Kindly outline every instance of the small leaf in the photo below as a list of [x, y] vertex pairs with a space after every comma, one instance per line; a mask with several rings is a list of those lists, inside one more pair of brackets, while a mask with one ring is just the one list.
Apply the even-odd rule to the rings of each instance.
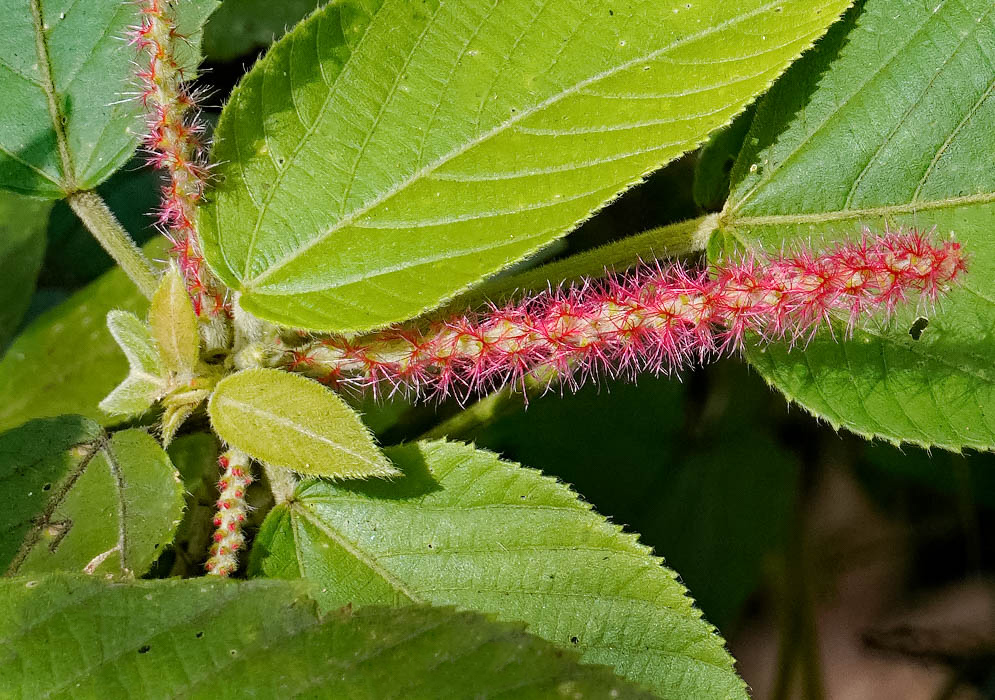
[[220, 382], [210, 400], [208, 408], [213, 427], [222, 439], [263, 463], [304, 473], [333, 478], [360, 478], [393, 476], [397, 473], [373, 442], [373, 438], [358, 416], [338, 395], [314, 381], [285, 372], [271, 369], [251, 369], [229, 376]]
[[[934, 310], [907, 305], [889, 322], [863, 323], [846, 343], [824, 334], [801, 348], [781, 344], [748, 348], [747, 356], [769, 383], [835, 427], [844, 427], [860, 435], [927, 447], [995, 449], [995, 378], [991, 359], [995, 354], [995, 303], [991, 294], [995, 283], [995, 168], [992, 163], [995, 105], [992, 59], [995, 54], [995, 7], [990, 0], [933, 3], [929, 6], [897, 0], [869, 0], [859, 5], [781, 80], [761, 103], [732, 175], [732, 188], [712, 254], [727, 246], [776, 248], [798, 241], [819, 246], [840, 238], [858, 236], [865, 225], [874, 231], [912, 227], [935, 232], [937, 238], [954, 235], [967, 255], [970, 270]], [[917, 339], [912, 332], [921, 316], [929, 322]]]
[[0, 530], [6, 533], [0, 544], [0, 566], [8, 575], [54, 571], [70, 571], [131, 576], [145, 573], [172, 538], [183, 512], [183, 488], [167, 455], [152, 437], [142, 430], [128, 430], [108, 435], [95, 423], [77, 415], [37, 420], [0, 436], [0, 478], [7, 486], [0, 494]]
[[[125, 310], [144, 315], [148, 302], [120, 269], [114, 269], [75, 294], [71, 298], [35, 319], [10, 347], [0, 362], [0, 431], [14, 427], [34, 418], [55, 416], [68, 413], [84, 415], [106, 425], [121, 419], [98, 409], [98, 403], [107, 396], [128, 372], [127, 362], [106, 327], [106, 316], [111, 309]], [[159, 237], [143, 249], [152, 258], [163, 256], [166, 244], [165, 238]]]
[[198, 359], [199, 343], [196, 314], [182, 278], [174, 266], [163, 275], [160, 285], [153, 298], [148, 313], [149, 325], [152, 337], [157, 341], [162, 361], [166, 369], [183, 376], [192, 375]]
[[544, 700], [552, 697], [650, 699], [650, 695], [613, 675], [607, 668], [578, 664], [577, 657], [523, 632], [520, 625], [499, 623], [473, 613], [434, 608], [340, 610], [320, 615], [303, 586], [283, 581], [232, 582], [179, 580], [149, 581], [112, 585], [92, 578], [63, 576], [0, 581], [0, 695], [7, 697], [97, 697], [222, 699], [307, 697], [379, 700], [383, 698], [418, 699], [487, 697]]
[[136, 316], [129, 312], [115, 310], [108, 313], [107, 324], [111, 334], [124, 353], [129, 363], [129, 374], [111, 393], [100, 402], [101, 410], [113, 414], [138, 415], [148, 410], [166, 391], [165, 371], [159, 349], [151, 336], [148, 327]]
[[4, 350], [18, 328], [30, 302], [45, 252], [46, 246], [45, 232], [51, 207], [49, 203], [0, 191], [0, 354]]
[[133, 372], [143, 374], [155, 379], [161, 377], [165, 369], [161, 360], [160, 353], [145, 323], [140, 320], [135, 314], [124, 311], [115, 310], [108, 313], [107, 320], [108, 327], [112, 335], [124, 353]]
[[[27, 194], [58, 198], [78, 189], [92, 189], [127, 161], [139, 141], [142, 107], [138, 100], [121, 98], [134, 90], [134, 62], [138, 53], [122, 41], [130, 27], [140, 23], [139, 4], [117, 0], [87, 0], [82, 3], [44, 3], [39, 0], [0, 0], [0, 15], [4, 20], [0, 41], [0, 92], [4, 97], [4, 109], [0, 111], [0, 188]], [[182, 0], [176, 4], [179, 28], [188, 38], [179, 49], [178, 60], [192, 78], [198, 61], [200, 29], [218, 0]]]
[[560, 237], [652, 171], [698, 145], [713, 130], [729, 122], [836, 19], [850, 0], [719, 0], [628, 2], [609, 0], [545, 3], [528, 0], [426, 0], [344, 0], [328, 4], [278, 41], [241, 81], [222, 113], [212, 154], [218, 177], [200, 216], [205, 256], [220, 278], [238, 293], [246, 311], [284, 325], [330, 331], [362, 331], [415, 316]]
[[585, 662], [612, 665], [620, 675], [645, 686], [664, 698], [746, 698], [746, 691], [718, 634], [703, 619], [677, 578], [635, 538], [598, 515], [566, 487], [536, 471], [499, 460], [494, 454], [456, 443], [424, 442], [388, 449], [388, 454], [405, 474], [395, 481], [341, 485], [319, 480], [300, 484], [295, 498], [275, 508], [267, 518], [253, 546], [250, 572], [261, 576], [312, 579], [325, 606], [430, 603], [488, 612], [504, 620], [525, 621], [531, 632], [565, 648], [579, 650]]

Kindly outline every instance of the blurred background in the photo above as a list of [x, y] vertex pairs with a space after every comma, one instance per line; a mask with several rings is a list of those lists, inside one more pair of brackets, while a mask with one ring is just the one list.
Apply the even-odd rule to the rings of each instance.
[[[876, 444], [830, 429], [771, 389], [744, 361], [733, 359], [672, 378], [644, 376], [635, 384], [606, 382], [569, 395], [554, 393], [525, 402], [519, 397], [498, 403], [496, 420], [482, 426], [466, 426], [456, 436], [568, 482], [603, 514], [635, 532], [677, 571], [708, 618], [725, 636], [756, 699], [995, 698], [995, 454], [958, 455]], [[728, 173], [751, 117], [748, 112], [699, 151], [668, 166], [542, 255], [548, 260], [658, 226], [720, 209], [728, 186]], [[44, 228], [47, 240], [36, 290], [21, 324], [22, 328], [109, 269], [111, 262], [62, 202], [52, 207], [0, 193], [0, 239], [16, 240], [26, 228]], [[315, 7], [315, 0], [225, 0], [205, 34], [207, 107], [216, 112], [237, 80], [272, 39]], [[141, 242], [156, 234], [147, 213], [157, 205], [158, 177], [137, 159], [99, 188], [126, 228]], [[360, 406], [384, 443], [412, 440], [460, 410], [456, 405], [412, 407], [402, 402], [365, 402]], [[14, 337], [0, 322], [0, 348]]]

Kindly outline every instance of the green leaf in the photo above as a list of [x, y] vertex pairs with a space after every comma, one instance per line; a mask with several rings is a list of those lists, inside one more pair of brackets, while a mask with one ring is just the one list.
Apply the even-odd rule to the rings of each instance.
[[722, 208], [730, 189], [730, 176], [748, 131], [755, 117], [757, 105], [753, 104], [735, 118], [730, 125], [712, 134], [709, 140], [700, 150], [695, 167], [693, 197], [696, 205], [704, 210], [717, 211]]
[[537, 472], [498, 459], [494, 454], [455, 443], [431, 442], [388, 449], [388, 454], [405, 474], [400, 480], [347, 485], [318, 481], [302, 484], [292, 501], [276, 507], [267, 518], [253, 548], [250, 570], [259, 575], [290, 578], [303, 576], [316, 582], [326, 606], [429, 603], [490, 612], [500, 619], [526, 621], [531, 632], [561, 646], [579, 650], [585, 662], [611, 664], [620, 675], [648, 687], [663, 698], [746, 698], [746, 693], [718, 634], [705, 622], [675, 575], [633, 537], [600, 517], [566, 487]]
[[[98, 403], [111, 392], [128, 372], [128, 364], [106, 326], [105, 317], [114, 308], [144, 315], [148, 302], [120, 269], [114, 269], [61, 304], [38, 317], [14, 342], [0, 362], [0, 432], [35, 418], [55, 416], [68, 413], [81, 414], [106, 425], [120, 420], [98, 409]], [[151, 258], [162, 257], [167, 242], [161, 237], [147, 244], [144, 250]]]
[[561, 236], [651, 171], [692, 148], [736, 114], [819, 36], [848, 4], [848, 0], [641, 2], [534, 3], [527, 0], [410, 3], [406, 0], [344, 0], [326, 6], [278, 42], [241, 82], [222, 114], [212, 155], [218, 183], [200, 213], [206, 257], [219, 276], [236, 291], [245, 310], [277, 323], [319, 330], [358, 331], [408, 319]]
[[494, 622], [476, 614], [433, 608], [340, 610], [320, 615], [303, 586], [281, 581], [234, 582], [177, 580], [111, 584], [85, 577], [58, 576], [35, 580], [0, 581], [0, 643], [6, 651], [0, 662], [0, 695], [22, 697], [234, 698], [255, 697], [347, 698], [354, 700], [508, 697], [539, 700], [554, 697], [587, 698], [651, 698], [605, 669], [578, 664], [576, 657], [522, 632], [520, 626]]
[[108, 313], [107, 324], [112, 336], [122, 350], [129, 363], [129, 372], [125, 379], [106, 397], [99, 404], [100, 409], [108, 413], [128, 416], [139, 415], [147, 411], [168, 390], [164, 378], [165, 372], [159, 351], [145, 323], [132, 313], [118, 310]]
[[[0, 49], [0, 94], [4, 95], [4, 108], [0, 114], [0, 188], [28, 194], [58, 198], [75, 190], [93, 188], [125, 163], [135, 148], [141, 131], [142, 108], [138, 101], [121, 97], [134, 89], [136, 52], [121, 41], [130, 27], [139, 24], [139, 4], [117, 0], [46, 0], [0, 0], [0, 15], [4, 20]], [[191, 38], [179, 51], [179, 59], [192, 75], [199, 58], [199, 30], [218, 0], [181, 0], [177, 7], [180, 29]]]
[[148, 433], [134, 429], [106, 435], [97, 424], [77, 415], [37, 420], [0, 436], [0, 479], [5, 487], [0, 493], [0, 529], [5, 533], [0, 544], [0, 565], [9, 575], [61, 571], [71, 571], [126, 576], [140, 575], [149, 569], [165, 545], [171, 541], [183, 511], [183, 489], [168, 456]]
[[267, 0], [225, 0], [211, 17], [204, 30], [203, 51], [209, 59], [217, 61], [230, 61], [267, 46], [321, 4], [323, 0], [284, 0], [278, 3]]
[[49, 203], [0, 191], [0, 354], [12, 338], [28, 308], [45, 252], [46, 244], [45, 231], [51, 207]]
[[160, 285], [153, 298], [148, 313], [149, 326], [152, 336], [157, 343], [163, 364], [167, 370], [182, 376], [192, 376], [198, 359], [199, 341], [196, 313], [186, 289], [186, 285], [175, 267], [171, 267], [163, 276]]
[[995, 324], [995, 243], [990, 226], [995, 217], [995, 170], [991, 163], [995, 117], [995, 81], [991, 65], [995, 49], [995, 7], [987, 0], [933, 3], [928, 6], [896, 0], [870, 0], [836, 28], [780, 81], [761, 105], [732, 176], [734, 183], [715, 250], [727, 243], [775, 248], [798, 239], [818, 245], [844, 236], [857, 237], [864, 226], [874, 231], [914, 226], [942, 237], [954, 233], [969, 257], [970, 273], [933, 311], [905, 307], [891, 324], [873, 321], [859, 327], [851, 341], [837, 343], [825, 335], [790, 353], [785, 345], [747, 351], [750, 361], [790, 399], [832, 424], [865, 436], [951, 449], [995, 447], [995, 338], [990, 331]]
[[227, 377], [218, 384], [210, 400], [208, 409], [214, 430], [222, 439], [264, 464], [291, 469], [298, 472], [333, 478], [360, 478], [393, 476], [397, 473], [373, 442], [372, 436], [359, 417], [338, 395], [312, 380], [275, 369], [250, 369]]

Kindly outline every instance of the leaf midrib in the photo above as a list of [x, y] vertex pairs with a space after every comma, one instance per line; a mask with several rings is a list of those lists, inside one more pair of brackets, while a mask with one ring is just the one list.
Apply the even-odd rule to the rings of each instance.
[[[484, 134], [479, 135], [433, 162], [418, 170], [377, 197], [346, 215], [326, 231], [290, 253], [274, 261], [262, 272], [251, 279], [242, 281], [242, 289], [248, 291], [322, 242], [335, 232], [346, 227], [370, 211], [451, 160], [502, 133], [520, 121], [542, 111], [563, 99], [585, 88], [620, 72], [654, 59], [683, 45], [695, 42], [764, 13], [779, 5], [780, 0], [775, 0], [761, 6], [754, 10], [705, 29], [697, 33], [688, 35], [643, 56], [632, 59], [580, 81], [530, 108], [522, 110]], [[269, 189], [271, 193], [277, 191], [285, 174], [293, 169], [288, 167], [274, 180]], [[252, 233], [253, 241], [258, 232], [266, 207], [265, 203]], [[343, 74], [355, 55], [353, 52], [340, 73]]]
[[58, 103], [58, 96], [55, 89], [53, 71], [49, 54], [41, 5], [41, 0], [30, 0], [32, 17], [42, 90], [45, 94], [50, 117], [56, 138], [62, 172], [63, 181], [58, 183], [67, 195], [76, 190], [75, 171], [71, 154], [69, 149], [63, 121], [64, 117]]
[[226, 405], [249, 414], [286, 427], [304, 436], [325, 444], [332, 448], [349, 455], [379, 470], [383, 470], [383, 465], [378, 463], [359, 453], [355, 452], [323, 435], [318, 434], [299, 423], [293, 421], [281, 415], [261, 409], [253, 405], [228, 396], [220, 395], [217, 399], [222, 405]]

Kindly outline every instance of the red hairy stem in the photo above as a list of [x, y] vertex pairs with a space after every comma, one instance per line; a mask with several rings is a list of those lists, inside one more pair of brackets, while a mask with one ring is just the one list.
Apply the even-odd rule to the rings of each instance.
[[753, 255], [695, 270], [680, 263], [655, 263], [562, 289], [552, 289], [515, 303], [434, 323], [423, 329], [397, 328], [355, 339], [340, 337], [313, 339], [284, 353], [277, 364], [336, 386], [356, 386], [380, 393], [402, 392], [433, 400], [453, 396], [461, 399], [509, 385], [521, 388], [529, 376], [549, 384], [560, 381], [575, 390], [589, 378], [631, 376], [644, 371], [667, 374], [741, 350], [746, 334], [755, 334], [764, 342], [786, 339], [794, 343], [805, 343], [821, 328], [830, 329], [833, 318], [843, 321], [847, 336], [862, 317], [891, 314], [901, 303], [934, 302], [966, 268], [959, 243], [934, 241], [917, 231], [901, 231], [839, 244], [819, 254], [804, 250], [772, 256]]
[[214, 315], [227, 310], [227, 298], [222, 285], [214, 279], [204, 263], [196, 228], [196, 208], [203, 195], [208, 175], [203, 137], [204, 128], [197, 105], [197, 95], [186, 87], [184, 72], [175, 60], [175, 46], [186, 38], [177, 33], [170, 0], [140, 0], [141, 24], [131, 30], [131, 40], [147, 58], [137, 74], [141, 89], [139, 97], [146, 110], [145, 144], [149, 163], [168, 172], [169, 179], [162, 192], [162, 202], [158, 212], [158, 222], [173, 244], [172, 251], [185, 280], [197, 313]]
[[213, 535], [209, 558], [205, 566], [208, 574], [226, 577], [234, 572], [238, 565], [238, 553], [244, 546], [245, 540], [242, 530], [248, 511], [245, 495], [248, 487], [252, 482], [248, 457], [242, 452], [232, 449], [222, 455], [219, 459], [222, 475], [218, 483], [220, 497], [217, 503], [218, 509], [213, 523], [216, 529]]

